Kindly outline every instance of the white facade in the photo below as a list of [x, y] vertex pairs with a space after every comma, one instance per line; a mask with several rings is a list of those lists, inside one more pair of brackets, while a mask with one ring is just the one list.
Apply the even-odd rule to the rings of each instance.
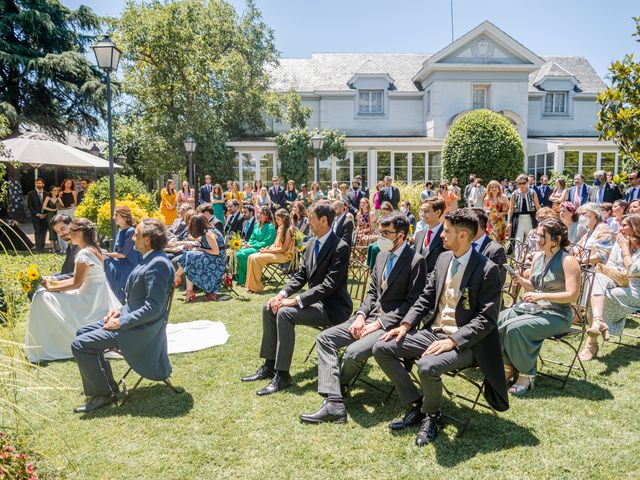
[[[309, 59], [283, 59], [280, 66], [271, 73], [273, 89], [284, 92], [294, 88], [313, 112], [307, 124], [310, 129], [338, 129], [346, 134], [349, 151], [346, 159], [324, 159], [319, 176], [323, 182], [349, 180], [354, 174], [362, 174], [370, 185], [388, 173], [402, 181], [440, 180], [439, 152], [448, 129], [460, 117], [473, 109], [487, 108], [500, 113], [510, 120], [523, 140], [528, 157], [523, 169], [538, 176], [551, 170], [583, 171], [586, 175], [601, 167], [617, 171], [616, 145], [598, 141], [596, 128], [597, 94], [606, 87], [586, 59], [579, 57], [539, 57], [490, 22], [484, 22], [436, 54], [315, 54]], [[247, 142], [240, 140], [228, 143], [238, 152], [238, 178], [243, 181], [261, 177], [268, 171], [278, 172], [276, 145], [273, 141]], [[289, 130], [288, 125], [269, 121], [274, 133]]]

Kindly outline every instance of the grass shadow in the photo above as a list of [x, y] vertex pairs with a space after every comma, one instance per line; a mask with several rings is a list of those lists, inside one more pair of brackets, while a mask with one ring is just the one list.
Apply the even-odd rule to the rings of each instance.
[[[566, 386], [562, 389], [559, 380], [539, 375], [536, 378], [535, 389], [520, 397], [522, 400], [535, 399], [565, 397], [578, 398], [591, 401], [596, 401], [610, 400], [614, 398], [612, 394], [609, 390], [587, 380], [574, 378], [570, 377], [567, 381]], [[559, 373], [554, 371], [553, 373]]]
[[130, 393], [128, 401], [123, 405], [116, 405], [91, 412], [82, 416], [81, 420], [90, 420], [96, 418], [117, 417], [128, 416], [135, 417], [162, 418], [166, 419], [182, 417], [188, 414], [192, 409], [194, 405], [194, 401], [193, 397], [189, 392], [175, 393], [163, 384], [156, 384], [142, 387], [141, 387]]
[[603, 371], [599, 372], [599, 375], [607, 377], [617, 373], [622, 369], [629, 366], [633, 362], [637, 360], [640, 353], [640, 342], [637, 348], [629, 345], [619, 344], [615, 342], [608, 342], [605, 348], [609, 351], [604, 355], [602, 355], [604, 348], [602, 346], [599, 352], [600, 354], [595, 361], [604, 364], [605, 368]]

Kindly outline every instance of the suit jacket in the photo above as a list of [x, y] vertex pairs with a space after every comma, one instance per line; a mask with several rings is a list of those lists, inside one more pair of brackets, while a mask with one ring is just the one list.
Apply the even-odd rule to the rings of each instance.
[[[285, 208], [284, 197], [284, 189], [281, 185], [276, 188], [272, 186], [268, 189], [268, 193], [273, 205], [272, 209], [280, 208]], [[275, 207], [274, 203], [279, 205], [279, 207]]]
[[[458, 350], [472, 349], [475, 358], [487, 381], [484, 395], [489, 404], [499, 411], [505, 411], [509, 406], [499, 334], [497, 328], [501, 290], [501, 279], [497, 266], [486, 257], [473, 250], [463, 275], [460, 286], [460, 295], [456, 308], [455, 317], [458, 330], [450, 336], [456, 344]], [[422, 320], [424, 328], [430, 328], [437, 317], [440, 297], [443, 291], [449, 265], [453, 257], [453, 252], [444, 252], [439, 258], [434, 271], [434, 275], [430, 276], [423, 292], [402, 321], [416, 328]]]
[[210, 185], [205, 184], [200, 187], [199, 198], [198, 204], [209, 203], [211, 198], [211, 194], [213, 187], [213, 185], [209, 184]]
[[73, 275], [75, 268], [75, 259], [76, 255], [79, 250], [79, 247], [69, 242], [66, 251], [66, 256], [60, 272], [62, 274], [68, 275], [69, 274]]
[[431, 274], [434, 269], [437, 260], [441, 253], [445, 251], [440, 234], [443, 231], [441, 226], [435, 237], [431, 239], [431, 242], [429, 246], [429, 250], [425, 249], [424, 244], [425, 236], [426, 238], [427, 229], [420, 230], [414, 237], [414, 251], [424, 257], [426, 262], [426, 270], [427, 274]]
[[[633, 201], [635, 199], [640, 198], [640, 185], [639, 187], [635, 187], [631, 186], [625, 191], [624, 196], [625, 200], [629, 202]], [[636, 189], [634, 192], [634, 188]]]
[[224, 226], [223, 221], [219, 219], [214, 215], [213, 217], [212, 215], [210, 222], [213, 227], [221, 233], [225, 232], [224, 231]]
[[314, 261], [314, 251], [316, 238], [311, 239], [307, 244], [302, 260], [300, 269], [294, 273], [284, 289], [288, 296], [297, 293], [307, 284], [307, 290], [299, 294], [299, 299], [304, 308], [317, 303], [321, 303], [332, 324], [338, 324], [347, 320], [351, 315], [353, 308], [353, 304], [347, 289], [348, 270], [350, 251], [348, 245], [332, 232], [318, 253], [317, 257]]
[[[620, 191], [617, 186], [613, 187], [607, 182], [604, 186], [604, 191], [603, 195], [602, 202], [607, 203], [612, 203], [623, 197]], [[598, 203], [598, 199], [600, 188], [595, 186], [591, 188], [590, 197], [590, 201]]]
[[[588, 202], [589, 202], [590, 192], [590, 188], [586, 185], [584, 183], [580, 197], [580, 206]], [[574, 186], [569, 189], [568, 196], [568, 201], [574, 204], [574, 199], [576, 195], [577, 186]]]
[[490, 259], [493, 263], [497, 265], [499, 269], [501, 280], [501, 288], [503, 287], [506, 279], [506, 270], [504, 266], [507, 262], [507, 256], [504, 247], [499, 243], [486, 236], [485, 239], [480, 247], [480, 253]]
[[81, 189], [81, 190], [78, 191], [77, 196], [77, 203], [80, 204], [83, 200], [86, 194], [86, 191]]
[[363, 313], [368, 318], [378, 318], [386, 330], [399, 324], [425, 287], [426, 281], [426, 264], [422, 256], [413, 252], [409, 245], [405, 245], [401, 255], [397, 260], [388, 278], [383, 282], [389, 252], [381, 252], [377, 257], [371, 277], [371, 283], [366, 295], [358, 311]]
[[256, 221], [255, 217], [250, 218], [252, 219], [247, 220], [243, 220], [242, 224], [241, 235], [242, 239], [246, 241], [250, 239], [254, 229]]
[[351, 248], [353, 243], [353, 239], [354, 225], [353, 218], [346, 213], [342, 218], [337, 225], [335, 230], [335, 234], [344, 241]]
[[243, 217], [242, 212], [238, 211], [235, 215], [229, 215], [226, 220], [224, 231], [225, 236], [237, 232], [241, 232], [244, 221]]
[[34, 189], [27, 194], [27, 206], [29, 211], [31, 215], [32, 221], [37, 219], [36, 215], [43, 213], [43, 201], [51, 194], [47, 191], [43, 189], [43, 193], [42, 202], [40, 199], [37, 190]]
[[126, 302], [121, 309], [120, 322], [117, 338], [118, 346], [130, 367], [140, 375], [151, 380], [164, 380], [171, 375], [171, 367], [167, 352], [166, 323], [168, 314], [167, 307], [167, 300], [174, 278], [175, 272], [165, 253], [161, 251], [153, 251], [136, 266], [128, 278], [126, 286]]
[[[552, 207], [552, 202], [550, 201], [550, 197], [552, 193], [553, 189], [551, 186], [547, 185], [545, 189], [542, 185], [534, 187], [541, 207]], [[543, 194], [543, 189], [545, 190]]]
[[364, 192], [360, 189], [356, 190], [351, 190], [348, 194], [348, 206], [349, 210], [354, 216], [358, 214], [359, 209], [359, 205], [362, 198], [365, 198]]
[[392, 185], [392, 194], [390, 198], [386, 186], [383, 186], [379, 192], [379, 202], [387, 201], [390, 202], [394, 209], [397, 209], [400, 201], [400, 193], [398, 188]]

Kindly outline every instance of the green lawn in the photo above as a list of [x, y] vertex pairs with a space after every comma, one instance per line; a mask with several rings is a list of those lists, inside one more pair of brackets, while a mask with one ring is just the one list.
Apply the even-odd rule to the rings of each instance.
[[[301, 412], [317, 410], [321, 399], [316, 393], [316, 364], [303, 361], [317, 331], [300, 326], [293, 366], [294, 386], [288, 391], [260, 399], [254, 392], [265, 383], [240, 383], [240, 376], [253, 372], [260, 363], [257, 355], [261, 334], [260, 306], [273, 291], [263, 295], [251, 295], [218, 304], [208, 303], [183, 304], [181, 294], [176, 295], [170, 322], [210, 319], [224, 322], [231, 336], [226, 345], [195, 353], [172, 356], [173, 382], [187, 391], [177, 396], [162, 385], [145, 382], [123, 407], [109, 407], [88, 416], [73, 415], [70, 408], [82, 401], [78, 371], [74, 361], [53, 362], [44, 369], [71, 389], [53, 395], [54, 400], [36, 406], [49, 420], [33, 419], [37, 434], [30, 439], [31, 448], [42, 456], [40, 463], [54, 477], [79, 479], [286, 478], [410, 478], [638, 478], [640, 474], [640, 417], [638, 413], [639, 350], [607, 345], [600, 359], [588, 364], [589, 380], [572, 379], [562, 391], [553, 380], [541, 378], [535, 391], [525, 398], [513, 399], [511, 409], [498, 415], [483, 411], [474, 411], [469, 428], [461, 438], [457, 436], [457, 427], [448, 424], [434, 445], [419, 449], [413, 445], [416, 429], [394, 436], [386, 426], [403, 412], [395, 396], [384, 406], [382, 394], [358, 382], [346, 404], [350, 418], [346, 425], [302, 425], [297, 418]], [[445, 401], [444, 410], [465, 418], [469, 414], [467, 406]], [[366, 376], [384, 385], [388, 385], [372, 359]], [[559, 347], [547, 345], [544, 352], [554, 357], [565, 352]], [[121, 361], [113, 361], [116, 376], [124, 372], [125, 364]], [[456, 390], [471, 393], [466, 386], [448, 381]]]

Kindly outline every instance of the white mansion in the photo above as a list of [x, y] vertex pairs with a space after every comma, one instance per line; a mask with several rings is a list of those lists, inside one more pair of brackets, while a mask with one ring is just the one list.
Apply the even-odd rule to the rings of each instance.
[[[584, 57], [539, 57], [487, 20], [436, 54], [315, 54], [309, 59], [282, 59], [279, 66], [271, 72], [273, 89], [284, 92], [294, 88], [312, 110], [309, 129], [338, 129], [346, 134], [348, 153], [346, 159], [328, 158], [320, 163], [320, 177], [324, 185], [330, 180], [347, 181], [359, 173], [370, 186], [388, 174], [401, 181], [439, 180], [441, 168], [440, 150], [448, 128], [461, 116], [473, 109], [488, 108], [505, 116], [519, 132], [528, 154], [524, 171], [539, 176], [552, 170], [584, 173], [586, 177], [601, 168], [618, 172], [617, 147], [612, 143], [599, 141], [595, 127], [598, 107], [595, 97], [607, 86]], [[272, 138], [240, 139], [227, 144], [236, 150], [236, 171], [239, 181], [267, 180], [278, 172], [277, 147]], [[275, 133], [288, 130], [288, 125], [269, 122]], [[310, 159], [309, 168], [311, 174], [315, 163]]]

